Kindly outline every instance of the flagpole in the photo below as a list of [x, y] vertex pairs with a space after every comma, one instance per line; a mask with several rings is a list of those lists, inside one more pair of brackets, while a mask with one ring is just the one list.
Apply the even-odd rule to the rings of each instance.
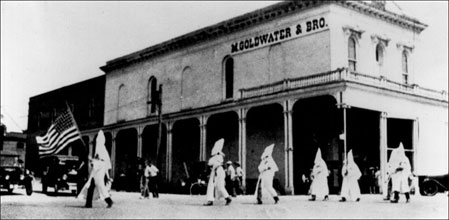
[[75, 126], [75, 127], [77, 131], [80, 135], [81, 143], [82, 141], [83, 145], [85, 148], [86, 150], [86, 145], [82, 137], [81, 136], [81, 132], [80, 132], [77, 124], [74, 118], [74, 115], [72, 113], [67, 101], [66, 102], [65, 101], [66, 105], [69, 115], [70, 113], [71, 119], [72, 121]]

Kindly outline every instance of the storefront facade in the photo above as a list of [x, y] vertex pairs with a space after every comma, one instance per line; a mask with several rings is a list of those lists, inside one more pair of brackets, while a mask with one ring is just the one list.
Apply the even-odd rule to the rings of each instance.
[[[253, 192], [258, 175], [257, 166], [264, 148], [274, 142], [273, 156], [280, 169], [275, 176], [275, 185], [282, 194], [306, 194], [309, 187], [302, 182], [302, 176], [308, 174], [319, 146], [330, 170], [329, 185], [331, 193], [339, 193], [341, 181], [340, 169], [346, 151], [353, 148], [355, 160], [364, 174], [362, 182], [362, 193], [368, 191], [370, 168], [379, 168], [384, 178], [389, 151], [403, 143], [416, 171], [423, 170], [427, 162], [416, 155], [426, 152], [429, 144], [447, 149], [447, 133], [442, 132], [435, 142], [429, 127], [435, 126], [447, 131], [448, 93], [420, 87], [413, 82], [415, 74], [412, 63], [419, 66], [419, 60], [413, 59], [417, 39], [426, 26], [418, 21], [377, 8], [367, 3], [343, 1], [339, 2], [299, 1], [281, 3], [216, 24], [108, 62], [100, 68], [106, 73], [104, 116], [104, 129], [111, 148], [114, 176], [133, 168], [138, 156], [158, 162], [167, 192], [176, 186], [183, 177], [188, 176], [194, 163], [207, 160], [215, 141], [224, 137], [225, 160], [239, 161], [244, 171], [244, 183], [248, 193]], [[158, 112], [152, 105], [162, 84], [162, 118], [160, 148], [157, 149], [159, 121]]]

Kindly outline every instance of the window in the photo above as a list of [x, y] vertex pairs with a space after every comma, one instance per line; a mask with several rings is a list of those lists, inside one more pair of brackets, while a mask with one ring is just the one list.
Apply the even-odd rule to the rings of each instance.
[[409, 65], [408, 59], [408, 55], [407, 51], [404, 50], [402, 54], [402, 75], [404, 85], [409, 83], [409, 78], [408, 80], [409, 74], [408, 76], [409, 69], [408, 65]]
[[118, 93], [117, 112], [117, 121], [124, 121], [125, 119], [126, 97], [127, 99], [127, 90], [124, 84], [123, 84], [119, 86]]
[[381, 44], [377, 44], [376, 49], [376, 62], [377, 62], [379, 66], [382, 66], [383, 65], [384, 55], [384, 49], [382, 45]]
[[157, 101], [157, 94], [158, 96], [157, 89], [157, 80], [153, 75], [149, 80], [147, 86], [147, 114], [149, 115], [156, 112], [156, 105], [152, 103], [156, 101]]
[[352, 37], [351, 36], [348, 40], [348, 65], [349, 69], [351, 72], [355, 72], [357, 70], [356, 67], [356, 42], [354, 38]]
[[234, 79], [234, 64], [233, 59], [232, 57], [228, 57], [226, 58], [225, 59], [224, 65], [225, 69], [225, 97], [226, 99], [231, 98], [233, 97], [233, 93], [234, 87], [233, 89]]

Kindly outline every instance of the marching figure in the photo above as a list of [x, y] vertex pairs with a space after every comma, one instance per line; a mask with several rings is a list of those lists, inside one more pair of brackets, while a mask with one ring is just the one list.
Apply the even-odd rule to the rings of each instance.
[[279, 198], [273, 186], [273, 178], [275, 173], [279, 170], [272, 156], [272, 152], [274, 147], [274, 143], [266, 147], [261, 157], [261, 162], [258, 167], [259, 173], [259, 178], [256, 187], [256, 192], [257, 204], [262, 204], [262, 191], [264, 190], [269, 193], [271, 197], [273, 197], [276, 205], [279, 201]]
[[[85, 207], [90, 208], [92, 207], [92, 200], [100, 199], [104, 199], [107, 204], [108, 204], [107, 208], [112, 207], [113, 201], [111, 200], [109, 192], [111, 180], [109, 176], [108, 170], [112, 168], [109, 155], [105, 147], [105, 138], [104, 134], [102, 130], [100, 130], [97, 136], [96, 141], [96, 146], [95, 157], [91, 161], [92, 169], [88, 180], [78, 196], [81, 195], [86, 199], [86, 203]], [[105, 183], [105, 178], [108, 182], [107, 186]]]
[[314, 165], [311, 175], [312, 182], [310, 188], [311, 186], [311, 197], [308, 201], [314, 201], [316, 200], [316, 196], [324, 196], [323, 202], [329, 199], [328, 194], [329, 194], [328, 181], [327, 176], [328, 178], [329, 172], [327, 166], [324, 160], [322, 159], [321, 152], [320, 148], [319, 147], [315, 158]]
[[399, 199], [399, 192], [404, 193], [406, 197], [406, 202], [408, 203], [410, 199], [410, 191], [408, 179], [411, 174], [411, 167], [410, 162], [405, 153], [404, 148], [402, 142], [398, 148], [396, 157], [394, 162], [392, 162], [392, 168], [394, 171], [391, 176], [392, 182], [392, 190], [394, 194], [394, 198], [390, 201], [393, 203], [397, 203]]
[[360, 195], [361, 197], [358, 181], [359, 180], [361, 176], [361, 172], [358, 167], [354, 161], [353, 157], [352, 150], [350, 150], [347, 156], [347, 160], [345, 160], [343, 165], [342, 172], [343, 179], [341, 191], [341, 202], [345, 202], [347, 198], [351, 197], [352, 198], [356, 198], [356, 202], [360, 201]]
[[[212, 206], [215, 199], [219, 199], [222, 197], [224, 197], [226, 201], [226, 205], [229, 205], [232, 201], [228, 193], [225, 188], [225, 179], [226, 175], [224, 170], [222, 166], [224, 159], [224, 154], [221, 152], [224, 144], [224, 139], [219, 139], [215, 144], [213, 148], [211, 153], [211, 157], [208, 162], [208, 165], [212, 167], [207, 188], [207, 203], [203, 204], [206, 206]], [[215, 193], [215, 198], [214, 196]]]
[[383, 194], [385, 194], [385, 198], [382, 200], [387, 200], [385, 201], [391, 200], [392, 188], [392, 176], [394, 172], [395, 174], [395, 170], [397, 166], [398, 156], [398, 152], [399, 148], [395, 148], [397, 149], [393, 149], [390, 155], [390, 157], [387, 164], [386, 174], [385, 183], [384, 181], [385, 187], [384, 189], [383, 187]]

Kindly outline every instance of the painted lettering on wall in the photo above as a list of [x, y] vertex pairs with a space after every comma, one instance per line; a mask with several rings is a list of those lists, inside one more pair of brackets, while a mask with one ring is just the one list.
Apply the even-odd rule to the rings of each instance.
[[309, 19], [289, 27], [282, 28], [271, 32], [257, 35], [231, 44], [231, 54], [238, 53], [270, 45], [276, 43], [292, 39], [298, 37], [317, 32], [323, 30], [328, 29], [328, 25], [326, 21], [325, 17], [322, 16], [318, 18]]

